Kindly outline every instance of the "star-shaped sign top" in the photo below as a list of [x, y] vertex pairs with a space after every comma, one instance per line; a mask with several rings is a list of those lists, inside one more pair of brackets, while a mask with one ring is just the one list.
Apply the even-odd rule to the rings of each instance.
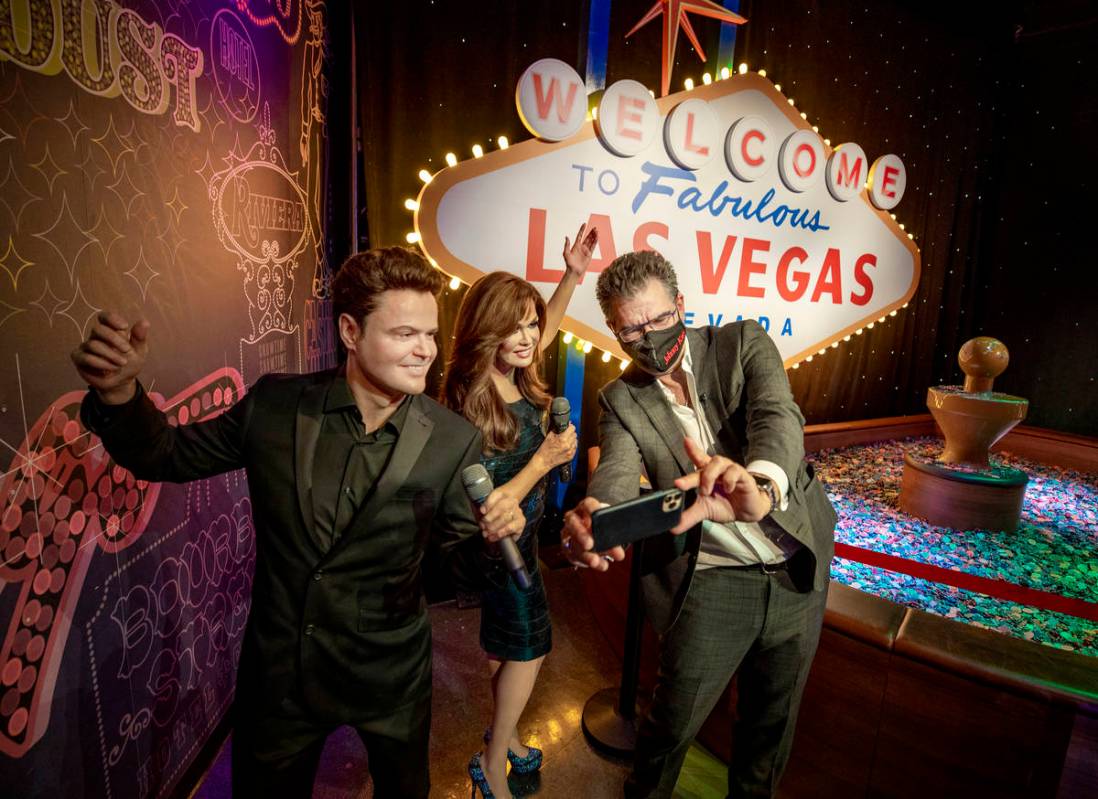
[[668, 95], [679, 27], [683, 29], [700, 58], [704, 63], [705, 54], [688, 17], [688, 13], [694, 13], [734, 24], [742, 24], [747, 21], [745, 17], [730, 11], [712, 0], [658, 0], [638, 23], [626, 35], [626, 39], [657, 16], [663, 14], [662, 57], [662, 75], [661, 96]]

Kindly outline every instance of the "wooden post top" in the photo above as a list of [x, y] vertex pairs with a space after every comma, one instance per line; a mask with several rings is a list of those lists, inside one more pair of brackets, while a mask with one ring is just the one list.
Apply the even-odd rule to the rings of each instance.
[[980, 336], [967, 341], [961, 348], [958, 355], [958, 362], [966, 376], [963, 390], [967, 393], [991, 392], [994, 378], [1003, 373], [1009, 362], [1009, 352], [1002, 342], [992, 337]]

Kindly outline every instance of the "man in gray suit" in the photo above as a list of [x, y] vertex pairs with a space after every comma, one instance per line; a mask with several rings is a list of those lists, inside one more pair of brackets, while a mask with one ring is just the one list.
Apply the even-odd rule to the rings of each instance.
[[[794, 401], [777, 348], [757, 322], [745, 321], [687, 330], [683, 320], [684, 304], [672, 266], [656, 252], [634, 252], [619, 257], [600, 275], [596, 293], [608, 325], [633, 361], [624, 374], [601, 390], [600, 461], [589, 482], [589, 496], [566, 516], [565, 547], [576, 564], [605, 570], [608, 560], [592, 550], [591, 511], [638, 496], [642, 471], [656, 489], [698, 487], [699, 498], [674, 531], [646, 540], [643, 552], [643, 593], [648, 616], [660, 637], [659, 672], [651, 708], [639, 732], [633, 773], [624, 786], [627, 797], [670, 797], [690, 743], [736, 671], [739, 700], [728, 789], [730, 797], [772, 796], [789, 755], [799, 702], [821, 630], [834, 542], [835, 513], [803, 452], [803, 417]], [[619, 560], [625, 553], [618, 548], [605, 554]]]

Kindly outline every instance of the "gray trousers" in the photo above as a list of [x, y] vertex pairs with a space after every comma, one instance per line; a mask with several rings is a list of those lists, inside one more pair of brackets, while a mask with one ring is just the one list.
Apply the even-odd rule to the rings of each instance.
[[820, 635], [827, 591], [796, 592], [784, 571], [769, 575], [760, 572], [727, 568], [710, 568], [695, 573], [680, 615], [673, 626], [661, 637], [658, 676], [651, 707], [639, 730], [633, 773], [625, 783], [625, 795], [631, 799], [671, 796], [689, 746], [731, 679], [738, 672], [738, 702], [728, 783], [728, 797], [772, 797], [790, 752], [800, 700]]

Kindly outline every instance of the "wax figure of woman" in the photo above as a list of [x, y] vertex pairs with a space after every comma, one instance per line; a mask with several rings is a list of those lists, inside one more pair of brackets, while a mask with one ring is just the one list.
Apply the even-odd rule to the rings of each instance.
[[566, 237], [563, 255], [567, 270], [547, 304], [533, 285], [507, 272], [487, 274], [471, 286], [461, 304], [455, 326], [454, 345], [444, 380], [442, 401], [482, 430], [486, 450], [482, 459], [497, 491], [519, 499], [528, 523], [517, 543], [531, 577], [531, 588], [522, 590], [509, 580], [505, 588], [486, 591], [482, 597], [480, 641], [490, 660], [494, 706], [492, 724], [485, 736], [486, 749], [474, 756], [468, 767], [475, 786], [488, 798], [510, 798], [506, 777], [508, 760], [514, 773], [530, 773], [541, 767], [542, 751], [522, 745], [517, 736], [517, 724], [531, 694], [540, 667], [551, 646], [551, 626], [544, 586], [538, 567], [537, 531], [543, 514], [548, 476], [553, 468], [572, 460], [576, 449], [576, 432], [572, 424], [562, 433], [545, 432], [546, 413], [551, 401], [541, 374], [541, 352], [553, 342], [576, 284], [588, 268], [598, 233], [582, 225], [573, 244]]

